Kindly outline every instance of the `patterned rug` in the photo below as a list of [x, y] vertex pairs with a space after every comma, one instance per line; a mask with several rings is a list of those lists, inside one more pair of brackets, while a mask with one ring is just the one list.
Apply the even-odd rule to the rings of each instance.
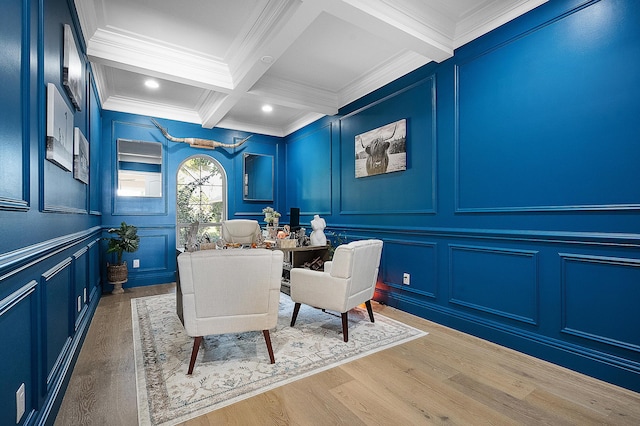
[[276, 363], [270, 364], [262, 331], [206, 337], [199, 352], [192, 377], [186, 375], [193, 341], [186, 333], [175, 312], [176, 299], [174, 294], [163, 295], [132, 299], [132, 313], [139, 424], [144, 425], [173, 425], [274, 388], [376, 352], [423, 336], [427, 333], [375, 313], [375, 323], [370, 322], [366, 310], [357, 308], [349, 312], [349, 343], [343, 342], [340, 316], [302, 305], [294, 328], [289, 326], [293, 305], [289, 296], [281, 293], [278, 326], [270, 332]]

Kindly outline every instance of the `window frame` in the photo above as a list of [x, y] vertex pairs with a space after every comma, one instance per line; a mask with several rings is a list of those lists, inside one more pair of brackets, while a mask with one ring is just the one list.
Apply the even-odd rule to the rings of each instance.
[[178, 200], [179, 184], [178, 175], [186, 163], [191, 160], [198, 158], [202, 158], [212, 163], [219, 171], [221, 176], [222, 196], [222, 208], [220, 222], [213, 222], [199, 223], [199, 230], [208, 227], [216, 227], [220, 230], [222, 221], [226, 220], [228, 216], [228, 201], [227, 203], [228, 183], [227, 174], [225, 169], [220, 162], [210, 155], [202, 154], [196, 154], [186, 158], [181, 162], [176, 170], [176, 190], [175, 207], [176, 215], [175, 219], [176, 229], [176, 245], [178, 249], [183, 248], [184, 244], [181, 245], [180, 238], [181, 230], [189, 227], [192, 223], [182, 223], [178, 222], [179, 212]]

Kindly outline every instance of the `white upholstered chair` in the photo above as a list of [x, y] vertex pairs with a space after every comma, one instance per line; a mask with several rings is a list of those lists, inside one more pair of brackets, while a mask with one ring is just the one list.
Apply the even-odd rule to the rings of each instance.
[[211, 250], [181, 253], [178, 257], [178, 264], [181, 284], [183, 324], [188, 335], [195, 338], [188, 373], [192, 373], [203, 336], [218, 334], [235, 333], [262, 330], [266, 343], [271, 363], [275, 361], [270, 339], [269, 329], [274, 328], [277, 323], [283, 260], [283, 252], [263, 249], [230, 249], [228, 250]]
[[258, 221], [246, 219], [235, 219], [231, 220], [222, 221], [221, 228], [221, 237], [225, 243], [229, 243], [250, 244], [258, 242], [261, 231]]
[[371, 307], [370, 300], [374, 294], [378, 273], [383, 243], [381, 240], [370, 239], [351, 242], [337, 247], [332, 260], [324, 263], [324, 271], [316, 271], [299, 268], [295, 268], [290, 271], [290, 295], [295, 304], [290, 326], [294, 326], [300, 307], [302, 303], [318, 308], [340, 312], [342, 317], [343, 341], [348, 342], [348, 311], [361, 303], [365, 303], [368, 311], [370, 320], [374, 322], [373, 312]]

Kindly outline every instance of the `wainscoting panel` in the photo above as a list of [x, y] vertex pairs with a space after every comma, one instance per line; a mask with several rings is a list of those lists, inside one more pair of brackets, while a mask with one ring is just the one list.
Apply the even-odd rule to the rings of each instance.
[[[53, 424], [53, 419], [47, 420], [63, 396], [65, 382], [71, 373], [73, 364], [100, 297], [99, 233], [101, 227], [93, 227], [85, 230], [43, 241], [0, 256], [0, 358], [7, 365], [0, 381], [0, 424], [16, 424], [15, 395], [20, 384], [25, 383], [26, 413], [20, 424]], [[80, 310], [78, 310], [78, 297], [80, 297]]]
[[74, 327], [77, 329], [81, 316], [85, 311], [88, 300], [88, 275], [89, 263], [88, 248], [86, 245], [85, 247], [73, 254], [73, 267], [74, 273], [72, 298], [75, 303], [74, 308], [74, 317], [75, 323]]
[[564, 253], [560, 255], [562, 262], [562, 276], [561, 280], [563, 300], [562, 327], [563, 332], [596, 342], [628, 349], [640, 354], [640, 330], [636, 327], [625, 327], [621, 324], [638, 324], [640, 296], [640, 259], [616, 258], [597, 256], [589, 256]]
[[0, 335], [2, 339], [0, 346], [0, 358], [3, 362], [2, 379], [2, 385], [0, 389], [0, 424], [7, 425], [16, 424], [15, 394], [21, 383], [25, 383], [26, 416], [34, 410], [33, 399], [33, 390], [36, 389], [35, 379], [37, 368], [35, 361], [36, 324], [35, 319], [37, 281], [31, 281], [23, 286], [18, 290], [0, 301]]
[[101, 281], [100, 249], [99, 238], [96, 238], [87, 245], [88, 251], [87, 258], [88, 256], [88, 296], [90, 301], [96, 292], [99, 293]]
[[[128, 277], [128, 282], [124, 284], [124, 288], [139, 286], [168, 283], [175, 281], [175, 265], [176, 261], [175, 238], [175, 226], [158, 227], [152, 226], [146, 227], [142, 226], [138, 226], [138, 234], [140, 238], [139, 250], [133, 253], [123, 253], [123, 259], [127, 262], [129, 274]], [[140, 268], [133, 268], [133, 259], [140, 259]], [[105, 291], [111, 291], [112, 287], [106, 280], [106, 275], [103, 278], [107, 284]], [[114, 261], [114, 256], [107, 255], [107, 261]], [[106, 267], [102, 272], [106, 274]]]
[[47, 375], [47, 385], [49, 386], [53, 378], [56, 374], [68, 349], [70, 342], [70, 320], [71, 316], [69, 312], [73, 305], [70, 291], [72, 280], [72, 257], [67, 257], [43, 274], [41, 280], [44, 290], [45, 312], [42, 325], [45, 332], [45, 351], [46, 355], [45, 364]]
[[538, 256], [536, 251], [505, 249], [489, 247], [458, 245], [450, 245], [450, 303], [495, 315], [534, 325], [538, 323]]
[[[411, 293], [418, 297], [436, 298], [437, 292], [437, 247], [435, 243], [405, 241], [395, 240], [385, 240], [381, 265], [382, 279], [385, 284], [404, 292]], [[403, 284], [403, 273], [410, 273], [410, 285]]]

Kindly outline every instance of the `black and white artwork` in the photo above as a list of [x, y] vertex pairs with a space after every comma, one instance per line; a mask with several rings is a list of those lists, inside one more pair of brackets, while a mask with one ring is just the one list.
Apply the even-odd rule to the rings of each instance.
[[402, 119], [397, 121], [377, 128], [355, 136], [355, 178], [406, 170], [406, 119]]
[[89, 184], [89, 144], [80, 129], [77, 126], [74, 130], [74, 178], [86, 184]]
[[73, 104], [77, 110], [80, 110], [83, 102], [84, 86], [84, 68], [80, 59], [79, 50], [78, 52], [70, 25], [64, 24], [64, 43], [63, 80], [63, 84]]
[[54, 163], [66, 171], [71, 171], [73, 163], [73, 122], [74, 118], [71, 110], [53, 82], [47, 84], [47, 120], [46, 153], [46, 159]]

